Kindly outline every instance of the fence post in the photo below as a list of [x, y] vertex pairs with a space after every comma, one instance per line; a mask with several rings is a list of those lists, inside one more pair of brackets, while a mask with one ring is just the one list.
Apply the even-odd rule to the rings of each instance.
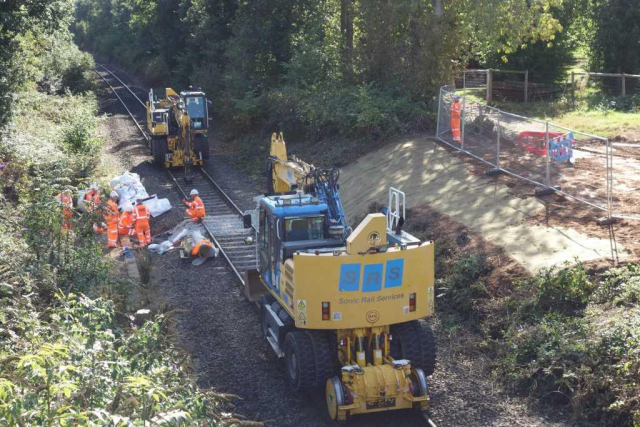
[[621, 75], [621, 88], [622, 96], [626, 96], [626, 80], [625, 75], [623, 72]]
[[496, 167], [497, 171], [501, 171], [500, 160], [500, 155], [501, 133], [501, 124], [500, 115], [501, 111], [498, 111], [497, 126], [497, 146], [496, 163]]
[[463, 90], [462, 110], [461, 119], [461, 143], [460, 150], [464, 152], [465, 134], [465, 127], [466, 105], [466, 91]]
[[572, 106], [575, 107], [575, 74], [572, 70], [571, 75], [571, 94]]
[[463, 70], [463, 91], [466, 90], [466, 70]]
[[492, 69], [488, 69], [487, 72], [487, 82], [486, 97], [486, 101], [487, 105], [490, 105], [492, 101], [492, 85], [493, 87], [492, 80]]
[[524, 91], [524, 103], [528, 103], [528, 91], [529, 75], [529, 71], [527, 70], [525, 70], [525, 74]]
[[436, 137], [437, 139], [440, 135], [440, 123], [442, 115], [442, 105], [443, 91], [441, 87], [439, 97], [439, 104], [437, 122]]
[[545, 135], [546, 145], [546, 184], [548, 189], [552, 188], [551, 187], [550, 182], [550, 148], [549, 127], [549, 123], [547, 120], [546, 125]]

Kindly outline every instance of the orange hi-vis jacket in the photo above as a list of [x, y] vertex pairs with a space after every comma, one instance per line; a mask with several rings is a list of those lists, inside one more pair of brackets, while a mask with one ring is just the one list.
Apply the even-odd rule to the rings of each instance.
[[189, 207], [186, 211], [187, 215], [193, 219], [203, 218], [205, 215], [205, 209], [204, 204], [201, 198], [196, 195], [191, 202], [184, 202]]
[[147, 222], [147, 224], [150, 217], [150, 213], [146, 205], [142, 204], [138, 204], [134, 206], [133, 215], [133, 219], [137, 222], [135, 223], [142, 222]]
[[134, 208], [133, 213], [133, 217], [135, 221], [135, 229], [138, 239], [140, 246], [145, 246], [151, 242], [150, 227], [149, 225], [150, 213], [147, 207], [143, 204], [137, 204]]
[[451, 106], [451, 118], [461, 119], [461, 115], [462, 105], [460, 101], [454, 101]]
[[213, 246], [212, 242], [207, 239], [204, 239], [199, 242], [195, 244], [191, 251], [191, 256], [198, 256], [200, 251], [201, 246], [207, 246], [211, 248], [213, 248]]
[[104, 220], [107, 225], [107, 247], [111, 248], [115, 248], [117, 246], [118, 234], [118, 222], [119, 218], [118, 207], [114, 201], [110, 199], [107, 203], [103, 211], [103, 216]]
[[128, 235], [132, 236], [135, 234], [134, 229], [134, 221], [131, 212], [123, 212], [120, 216], [118, 227], [118, 233], [121, 235]]
[[108, 200], [103, 212], [103, 216], [104, 220], [107, 225], [113, 224], [117, 225], [119, 218], [118, 206], [112, 199]]
[[451, 112], [450, 124], [453, 138], [454, 142], [461, 143], [461, 137], [460, 122], [461, 116], [462, 106], [460, 101], [453, 101], [451, 107]]
[[96, 209], [100, 204], [101, 203], [99, 191], [93, 190], [89, 190], [85, 195], [84, 199], [86, 208], [90, 212]]

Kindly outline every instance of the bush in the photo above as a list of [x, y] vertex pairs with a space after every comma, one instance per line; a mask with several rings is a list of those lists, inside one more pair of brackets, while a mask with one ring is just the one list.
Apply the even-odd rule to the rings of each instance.
[[448, 307], [464, 318], [470, 318], [477, 315], [477, 300], [489, 297], [489, 293], [484, 283], [484, 276], [488, 274], [490, 268], [483, 254], [477, 253], [464, 256], [450, 263], [443, 276], [439, 276], [437, 280], [437, 286], [440, 293], [438, 297], [442, 302], [446, 303]]
[[[511, 297], [510, 306], [515, 308], [515, 314], [505, 320], [505, 341], [500, 346], [500, 358], [496, 365], [496, 375], [509, 387], [552, 402], [570, 406], [575, 413], [587, 419], [601, 421], [603, 425], [640, 425], [640, 397], [637, 386], [640, 382], [640, 308], [637, 303], [637, 292], [640, 281], [640, 266], [631, 264], [624, 267], [614, 268], [602, 274], [596, 284], [588, 277], [581, 265], [571, 268], [545, 270], [533, 279], [521, 284], [520, 292], [526, 289], [528, 293], [519, 293]], [[526, 295], [532, 296], [532, 300], [524, 302]]]

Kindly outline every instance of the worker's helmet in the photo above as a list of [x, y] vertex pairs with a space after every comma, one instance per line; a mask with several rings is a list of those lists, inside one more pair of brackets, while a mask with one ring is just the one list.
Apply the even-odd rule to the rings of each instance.
[[190, 193], [190, 196], [194, 196], [199, 194], [198, 190], [196, 189], [192, 189]]
[[111, 191], [110, 196], [111, 199], [114, 199], [119, 197], [118, 193], [115, 191]]
[[91, 183], [89, 188], [91, 189], [89, 190], [98, 190], [98, 188], [97, 184], [93, 183]]
[[126, 202], [123, 206], [122, 208], [123, 212], [132, 212], [133, 210], [133, 206], [131, 202]]
[[461, 99], [460, 95], [456, 95], [458, 94], [454, 95], [453, 96], [453, 100], [455, 101], [459, 101]]

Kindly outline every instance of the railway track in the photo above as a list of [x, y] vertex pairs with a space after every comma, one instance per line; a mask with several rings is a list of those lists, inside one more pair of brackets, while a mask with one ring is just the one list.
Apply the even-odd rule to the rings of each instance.
[[[204, 227], [238, 279], [244, 287], [244, 272], [248, 269], [257, 267], [258, 260], [256, 232], [255, 228], [245, 229], [243, 223], [243, 212], [204, 169], [197, 168], [196, 173], [190, 176], [189, 182], [185, 179], [184, 172], [166, 169], [168, 175], [178, 191], [186, 200], [188, 191], [192, 188], [197, 188], [205, 205], [207, 215], [202, 222]], [[104, 76], [94, 69], [96, 73], [109, 87], [124, 107], [144, 138], [148, 145], [150, 145], [150, 138], [144, 129], [145, 123], [136, 118], [116, 89]], [[102, 65], [96, 64], [111, 77], [117, 81], [145, 110], [146, 116], [146, 105], [133, 90], [111, 71]], [[437, 427], [427, 413], [422, 413], [422, 417], [428, 427]], [[245, 238], [252, 238], [252, 244], [247, 244]]]
[[[190, 189], [194, 188], [198, 190], [205, 205], [207, 216], [201, 221], [204, 227], [236, 276], [244, 287], [244, 272], [248, 269], [257, 268], [257, 259], [256, 232], [255, 228], [245, 229], [243, 225], [242, 212], [232, 200], [206, 171], [198, 167], [187, 182], [184, 172], [166, 169], [168, 175], [183, 198], [187, 199]], [[144, 126], [134, 114], [112, 84], [101, 74], [96, 70], [94, 70], [105, 82], [109, 86], [126, 110], [149, 145], [151, 137], [144, 131]], [[102, 65], [96, 64], [128, 91], [128, 96], [134, 99], [146, 111], [146, 105], [133, 90], [111, 71]], [[251, 238], [251, 243], [247, 244], [247, 238]]]

